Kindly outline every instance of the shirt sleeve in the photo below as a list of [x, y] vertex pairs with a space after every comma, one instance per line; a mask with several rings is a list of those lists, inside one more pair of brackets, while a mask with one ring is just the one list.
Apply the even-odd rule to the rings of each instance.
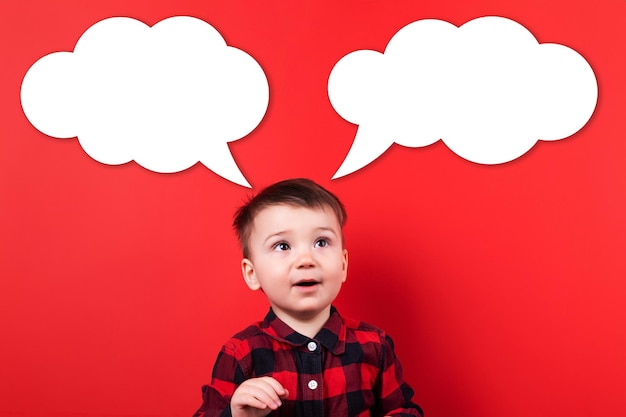
[[382, 335], [382, 347], [381, 370], [379, 381], [379, 387], [380, 393], [379, 402], [380, 416], [396, 416], [407, 417], [412, 416], [423, 417], [423, 412], [421, 408], [411, 400], [415, 392], [412, 389], [404, 380], [402, 365], [401, 364], [395, 353], [393, 341], [387, 334]]
[[202, 395], [203, 401], [201, 406], [192, 417], [231, 417], [230, 401], [237, 386], [245, 379], [241, 365], [231, 350], [224, 346], [218, 355], [212, 373], [211, 383], [202, 387]]

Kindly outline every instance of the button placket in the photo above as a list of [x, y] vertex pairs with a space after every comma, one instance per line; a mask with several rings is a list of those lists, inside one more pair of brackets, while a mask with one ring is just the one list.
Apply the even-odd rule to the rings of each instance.
[[323, 356], [324, 358], [322, 346], [316, 339], [309, 339], [304, 341], [300, 348], [295, 351], [298, 358], [298, 364], [297, 368], [299, 375], [299, 391], [304, 402], [303, 416], [321, 416], [323, 413]]

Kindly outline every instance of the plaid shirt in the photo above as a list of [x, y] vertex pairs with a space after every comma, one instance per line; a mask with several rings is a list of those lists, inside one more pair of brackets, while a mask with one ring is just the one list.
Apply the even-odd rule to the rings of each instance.
[[371, 325], [341, 317], [333, 306], [330, 318], [315, 338], [311, 339], [296, 332], [278, 318], [271, 309], [263, 321], [250, 326], [227, 341], [219, 353], [213, 371], [211, 384], [203, 386], [203, 404], [193, 417], [219, 417], [231, 416], [230, 399], [237, 386], [247, 379], [264, 376], [272, 376], [289, 391], [289, 398], [282, 400], [282, 405], [268, 416], [301, 417], [354, 417], [395, 415], [400, 416], [423, 416], [421, 408], [412, 402], [413, 390], [404, 382], [401, 364], [395, 356], [393, 341], [383, 331]]

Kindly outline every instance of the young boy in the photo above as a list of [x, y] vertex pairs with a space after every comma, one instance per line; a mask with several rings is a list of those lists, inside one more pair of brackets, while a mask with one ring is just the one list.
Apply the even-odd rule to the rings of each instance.
[[348, 256], [343, 240], [343, 228], [346, 218], [345, 209], [336, 196], [310, 180], [294, 179], [280, 182], [266, 188], [238, 210], [234, 223], [243, 251], [242, 271], [245, 282], [251, 290], [262, 290], [271, 307], [264, 320], [250, 326], [227, 341], [219, 353], [213, 371], [211, 384], [203, 387], [203, 404], [194, 417], [307, 416], [343, 417], [362, 416], [422, 416], [421, 408], [412, 402], [413, 390], [404, 382], [401, 364], [395, 355], [392, 341], [385, 332], [371, 325], [342, 317], [332, 304], [346, 279]]

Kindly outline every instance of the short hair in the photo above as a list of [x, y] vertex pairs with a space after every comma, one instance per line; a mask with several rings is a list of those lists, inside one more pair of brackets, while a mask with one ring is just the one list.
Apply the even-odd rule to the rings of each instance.
[[331, 208], [341, 226], [343, 239], [343, 227], [346, 221], [347, 215], [344, 205], [335, 195], [321, 186], [309, 179], [303, 178], [296, 178], [280, 181], [267, 187], [251, 198], [236, 211], [233, 223], [233, 227], [237, 234], [243, 253], [243, 257], [249, 257], [248, 241], [251, 234], [254, 220], [257, 214], [265, 208], [277, 205], [288, 205], [292, 206], [319, 209]]

